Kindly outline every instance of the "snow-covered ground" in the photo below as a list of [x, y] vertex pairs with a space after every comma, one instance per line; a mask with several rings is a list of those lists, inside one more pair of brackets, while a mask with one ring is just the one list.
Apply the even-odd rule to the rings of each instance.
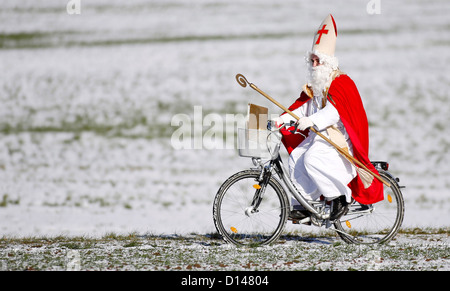
[[[0, 66], [0, 235], [103, 235], [110, 232], [121, 233], [137, 232], [159, 234], [206, 233], [214, 231], [212, 219], [212, 200], [221, 183], [233, 173], [251, 166], [251, 160], [239, 158], [235, 149], [175, 149], [171, 137], [180, 126], [172, 125], [173, 116], [183, 116], [193, 123], [208, 116], [223, 123], [227, 116], [245, 115], [248, 102], [267, 106], [273, 114], [280, 111], [251, 89], [243, 89], [235, 81], [235, 74], [240, 73], [287, 106], [297, 97], [305, 79], [304, 54], [310, 48], [314, 31], [328, 13], [332, 13], [337, 23], [338, 33], [337, 53], [343, 70], [356, 81], [364, 102], [370, 123], [371, 159], [389, 161], [392, 173], [400, 178], [406, 205], [404, 227], [450, 227], [450, 148], [449, 105], [450, 21], [450, 4], [447, 0], [418, 1], [371, 1], [380, 4], [378, 14], [368, 14], [367, 5], [370, 1], [239, 1], [235, 0], [169, 1], [81, 1], [80, 15], [69, 15], [66, 10], [67, 1], [11, 1], [2, 1], [0, 12]], [[205, 123], [197, 138], [204, 138], [213, 125]], [[227, 137], [232, 139], [235, 126], [231, 125]], [[192, 124], [193, 134], [197, 127]]]
[[[7, 238], [0, 241], [0, 270], [99, 270], [140, 271], [144, 270], [175, 271], [277, 271], [322, 270], [345, 271], [349, 270], [368, 271], [407, 271], [411, 270], [426, 271], [446, 271], [450, 270], [449, 251], [449, 239], [447, 234], [428, 233], [408, 234], [400, 233], [391, 243], [380, 245], [364, 245], [346, 244], [334, 237], [324, 236], [307, 237], [299, 236], [288, 236], [271, 245], [256, 248], [236, 247], [216, 238], [201, 234], [147, 236], [143, 235], [108, 236], [104, 238], [71, 237], [11, 239]], [[156, 275], [161, 282], [161, 276], [167, 276], [167, 282], [178, 287], [181, 283], [180, 274], [168, 273]], [[280, 287], [280, 284], [292, 285], [291, 277], [281, 278], [276, 284], [272, 272], [267, 272], [269, 285]], [[222, 272], [210, 273], [208, 277], [217, 277], [220, 282]], [[290, 276], [291, 274], [280, 272], [284, 275]], [[259, 273], [261, 277], [267, 273]], [[193, 278], [198, 274], [190, 274]]]

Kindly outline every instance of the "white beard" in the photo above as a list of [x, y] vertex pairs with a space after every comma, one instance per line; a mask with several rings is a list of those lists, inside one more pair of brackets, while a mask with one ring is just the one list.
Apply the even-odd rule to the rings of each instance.
[[[322, 96], [322, 91], [329, 85], [328, 83], [330, 80], [331, 74], [334, 70], [338, 69], [338, 58], [329, 56], [317, 52], [307, 52], [305, 59], [307, 66], [307, 83], [312, 89], [315, 96]], [[313, 67], [310, 60], [310, 56], [312, 53], [316, 54], [320, 58], [321, 62], [320, 66]]]
[[319, 66], [313, 67], [310, 64], [308, 67], [307, 83], [312, 89], [315, 96], [319, 96], [328, 84], [331, 74], [333, 71], [333, 69], [325, 64]]

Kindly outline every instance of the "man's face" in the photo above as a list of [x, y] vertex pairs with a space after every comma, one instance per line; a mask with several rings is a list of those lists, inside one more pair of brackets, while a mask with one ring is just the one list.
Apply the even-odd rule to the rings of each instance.
[[314, 54], [312, 54], [310, 59], [312, 67], [316, 67], [321, 65], [320, 62], [320, 60], [318, 56]]
[[320, 92], [322, 92], [327, 84], [328, 81], [333, 70], [331, 66], [330, 66], [325, 62], [320, 63], [320, 57], [315, 54], [311, 53], [308, 59], [308, 63], [307, 68], [308, 68], [307, 77], [307, 81], [308, 85], [312, 87], [314, 94], [319, 94], [320, 97]]

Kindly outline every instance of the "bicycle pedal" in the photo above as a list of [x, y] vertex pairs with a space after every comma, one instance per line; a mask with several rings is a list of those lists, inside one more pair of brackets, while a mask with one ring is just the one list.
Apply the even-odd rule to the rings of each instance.
[[292, 224], [298, 224], [311, 225], [311, 221], [310, 217], [308, 217], [300, 220], [294, 219], [290, 219], [292, 222]]

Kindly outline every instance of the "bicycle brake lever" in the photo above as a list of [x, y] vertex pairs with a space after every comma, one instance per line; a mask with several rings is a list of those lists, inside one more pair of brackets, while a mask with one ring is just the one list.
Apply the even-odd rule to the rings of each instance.
[[294, 134], [296, 133], [298, 129], [298, 124], [299, 126], [298, 122], [292, 121], [290, 123], [291, 128], [293, 125], [294, 127], [295, 128], [289, 131], [293, 134]]

